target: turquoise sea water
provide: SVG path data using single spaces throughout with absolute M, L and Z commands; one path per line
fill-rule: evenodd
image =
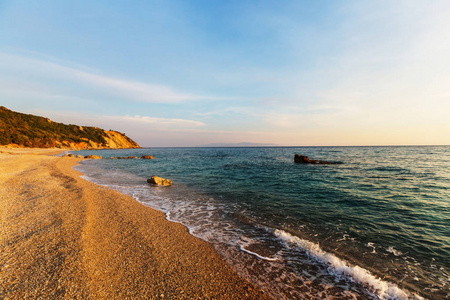
M 136 200 L 166 213 L 168 219 L 186 225 L 191 233 L 213 244 L 234 269 L 277 299 L 421 299 L 450 299 L 450 146 L 422 147 L 279 147 L 257 148 L 160 148 L 125 150 L 80 151 L 74 153 L 101 155 L 105 157 L 154 155 L 155 160 L 86 160 L 78 167 L 91 181 L 111 187 L 133 196 Z M 293 158 L 296 153 L 315 159 L 342 162 L 334 165 L 309 165 L 295 164 Z M 171 179 L 174 184 L 170 187 L 154 187 L 145 182 L 153 175 Z

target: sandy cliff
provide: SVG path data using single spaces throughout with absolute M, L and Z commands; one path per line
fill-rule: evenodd
M 12 111 L 4 107 L 0 106 L 0 145 L 12 147 L 56 148 L 94 149 L 117 148 L 141 148 L 138 144 L 124 134 L 116 131 L 111 130 L 107 131 L 97 127 L 70 125 L 54 122 L 44 117 L 36 116 Z

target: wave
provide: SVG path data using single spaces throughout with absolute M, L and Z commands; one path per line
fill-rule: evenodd
M 345 277 L 366 287 L 371 294 L 381 299 L 392 300 L 423 299 L 422 297 L 415 295 L 411 295 L 394 284 L 377 278 L 369 271 L 358 266 L 353 266 L 331 253 L 329 253 L 321 249 L 319 245 L 304 239 L 300 238 L 282 230 L 275 229 L 273 233 L 278 238 L 287 244 L 287 245 L 297 247 L 306 252 L 311 257 L 316 260 L 329 266 L 329 272 L 338 277 Z
M 379 167 L 369 168 L 368 171 L 386 172 L 388 173 L 393 172 L 403 174 L 411 174 L 411 170 L 405 168 L 392 166 L 381 166 Z
M 264 260 L 269 261 L 277 261 L 278 259 L 279 258 L 274 258 L 263 256 L 257 253 L 246 249 L 241 245 L 240 245 L 239 249 L 249 254 L 257 257 Z

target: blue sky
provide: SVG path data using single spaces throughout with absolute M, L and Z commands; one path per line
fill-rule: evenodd
M 446 1 L 198 1 L 0 1 L 0 104 L 13 110 L 46 116 L 56 121 L 95 126 L 124 132 L 143 146 L 193 146 L 211 143 L 229 143 L 248 142 L 287 145 L 385 145 L 450 144 L 450 2 Z

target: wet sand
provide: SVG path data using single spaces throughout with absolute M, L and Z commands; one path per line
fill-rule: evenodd
M 59 299 L 63 298 L 72 299 L 267 299 L 259 290 L 237 275 L 214 250 L 211 245 L 190 235 L 184 226 L 166 220 L 164 214 L 143 205 L 126 195 L 93 184 L 78 177 L 82 174 L 72 169 L 79 159 L 50 156 L 56 154 L 58 150 L 0 148 L 0 299 Z

